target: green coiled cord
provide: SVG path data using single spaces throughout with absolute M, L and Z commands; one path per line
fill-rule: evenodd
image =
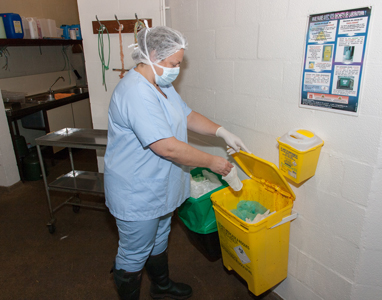
M 107 87 L 105 77 L 105 71 L 109 69 L 110 57 L 110 39 L 108 29 L 103 25 L 102 24 L 98 30 L 98 51 L 102 66 L 102 74 L 103 84 L 105 87 L 105 91 L 107 91 Z M 106 31 L 108 39 L 108 57 L 107 64 L 105 63 L 104 44 L 103 38 L 103 34 L 106 29 Z

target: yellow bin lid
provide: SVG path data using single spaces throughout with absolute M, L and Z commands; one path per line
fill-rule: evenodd
M 283 194 L 288 195 L 294 200 L 295 199 L 295 195 L 293 191 L 276 165 L 268 161 L 262 159 L 252 154 L 242 151 L 232 154 L 232 156 L 242 169 L 250 178 L 259 182 L 266 183 L 274 188 Z

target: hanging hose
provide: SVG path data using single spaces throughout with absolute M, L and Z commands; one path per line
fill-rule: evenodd
M 134 26 L 134 40 L 136 45 L 137 41 L 137 37 L 138 31 L 146 27 L 144 23 L 142 21 L 138 20 L 137 21 Z
M 105 87 L 105 91 L 107 91 L 107 87 L 105 77 L 105 71 L 109 69 L 110 57 L 110 39 L 108 29 L 103 25 L 102 24 L 98 30 L 98 51 L 102 66 L 102 74 L 103 84 Z M 108 55 L 107 64 L 105 61 L 104 47 L 103 34 L 106 29 L 106 31 L 108 39 Z
M 121 69 L 112 69 L 115 71 L 121 71 L 120 75 L 118 76 L 122 79 L 124 77 L 124 73 L 127 71 L 129 71 L 124 68 L 124 59 L 122 39 L 122 34 L 123 26 L 124 25 L 120 24 L 118 29 L 119 33 L 120 52 L 121 66 L 122 64 Z M 137 16 L 136 17 L 137 21 L 134 26 L 134 32 L 135 44 L 128 46 L 128 48 L 135 47 L 137 46 L 137 35 L 138 31 L 146 27 L 144 23 L 141 20 L 140 22 Z M 116 16 L 115 16 L 117 20 L 117 21 L 119 25 L 119 22 Z
M 122 68 L 121 66 L 121 72 L 119 76 L 121 80 L 124 76 L 125 71 L 126 72 L 124 68 L 124 58 L 122 42 L 122 35 L 121 33 L 123 29 L 123 25 L 121 24 L 120 23 L 119 30 L 119 35 L 120 51 L 120 56 Z

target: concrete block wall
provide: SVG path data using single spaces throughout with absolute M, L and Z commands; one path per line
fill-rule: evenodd
M 382 212 L 380 183 L 382 178 L 382 106 L 379 100 L 381 89 L 378 79 L 382 64 L 380 31 L 382 24 L 380 16 L 382 4 L 377 1 L 354 0 L 324 1 L 300 0 L 166 0 L 170 8 L 168 25 L 183 32 L 188 37 L 189 47 L 181 67 L 181 73 L 175 84 L 178 91 L 191 108 L 214 120 L 242 138 L 248 147 L 259 157 L 278 164 L 278 151 L 276 138 L 293 128 L 305 128 L 313 131 L 325 141 L 315 176 L 299 187 L 292 186 L 296 196 L 294 208 L 301 215 L 291 225 L 288 278 L 275 288 L 275 292 L 287 300 L 377 299 L 382 290 L 381 277 L 382 241 L 378 229 L 382 224 L 379 218 Z M 356 8 L 373 5 L 367 60 L 365 66 L 359 117 L 298 108 L 301 83 L 301 76 L 307 20 L 309 14 Z M 97 49 L 97 35 L 93 34 L 91 24 L 96 14 L 100 20 L 112 20 L 117 13 L 118 18 L 134 18 L 134 12 L 140 17 L 153 18 L 153 25 L 160 25 L 158 0 L 133 1 L 112 0 L 107 2 L 90 0 L 78 0 L 78 4 L 84 42 L 86 65 L 92 102 L 93 121 L 95 128 L 107 128 L 107 110 L 111 94 L 119 80 L 118 72 L 109 71 L 120 67 L 118 35 L 111 35 L 111 54 L 110 69 L 106 75 L 107 93 L 102 85 L 101 69 Z M 225 146 L 220 139 L 190 134 L 189 143 L 204 151 L 226 157 Z M 123 38 L 126 68 L 133 65 L 127 47 L 133 40 L 132 34 L 125 34 Z M 102 170 L 102 157 L 98 164 Z
M 288 278 L 275 288 L 275 292 L 286 299 L 379 299 L 382 291 L 382 239 L 379 233 L 382 223 L 379 218 L 382 212 L 381 195 L 381 105 L 378 101 L 381 89 L 377 79 L 381 68 L 380 40 L 378 33 L 382 25 L 380 16 L 382 5 L 377 1 L 314 1 L 220 0 L 178 1 L 170 0 L 171 26 L 183 32 L 189 40 L 189 46 L 176 88 L 190 107 L 215 121 L 241 137 L 254 154 L 278 165 L 278 152 L 276 138 L 294 128 L 305 128 L 313 131 L 325 141 L 315 176 L 299 187 L 292 185 L 296 198 L 294 209 L 300 213 L 299 218 L 291 223 L 291 227 Z M 372 11 L 367 60 L 365 65 L 359 117 L 298 108 L 307 20 L 308 14 L 321 13 L 362 7 L 372 5 Z M 224 145 L 215 139 L 191 134 L 188 142 L 204 151 L 225 156 Z

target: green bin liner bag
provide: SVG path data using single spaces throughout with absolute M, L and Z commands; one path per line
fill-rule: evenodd
M 228 186 L 228 185 L 225 181 L 221 179 L 221 175 L 214 173 L 218 178 L 221 182 L 222 186 L 213 190 L 210 192 L 205 194 L 198 198 L 189 197 L 178 209 L 178 215 L 185 225 L 189 229 L 194 232 L 201 234 L 207 234 L 212 233 L 217 231 L 217 228 L 215 215 L 210 197 L 213 193 L 224 188 Z M 196 168 L 191 171 L 191 175 L 194 177 L 201 173 L 204 169 L 212 173 L 209 169 L 203 168 Z
M 255 218 L 257 214 L 264 214 L 267 210 L 267 208 L 266 208 L 258 202 L 257 201 L 241 200 L 237 205 L 237 209 L 233 209 L 229 211 L 233 213 L 233 214 L 241 219 L 241 220 L 246 221 L 246 218 L 250 219 L 251 221 Z

